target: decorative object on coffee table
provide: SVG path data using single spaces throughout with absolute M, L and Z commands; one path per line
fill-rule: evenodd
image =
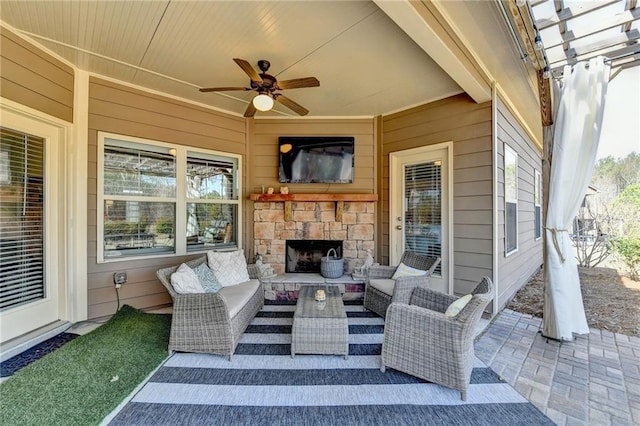
M 349 345 L 348 320 L 340 292 L 337 286 L 328 285 L 324 286 L 306 285 L 300 288 L 293 320 L 292 333 L 291 356 L 293 357 L 297 354 L 326 354 L 343 355 L 347 360 L 349 352 Z M 316 301 L 316 293 L 319 289 L 325 292 L 325 301 Z

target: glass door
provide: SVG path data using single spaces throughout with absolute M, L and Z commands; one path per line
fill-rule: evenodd
M 58 216 L 52 199 L 48 196 L 49 190 L 56 181 L 49 178 L 48 170 L 52 160 L 49 156 L 51 139 L 4 126 L 0 130 L 0 332 L 0 341 L 4 342 L 58 320 L 59 314 L 57 276 L 57 251 L 47 249 L 47 236 L 57 236 L 55 223 Z
M 408 250 L 431 256 L 440 256 L 443 260 L 434 273 L 433 288 L 446 292 L 450 291 L 449 274 L 449 237 L 448 148 L 436 149 L 425 147 L 391 154 L 391 167 L 392 165 L 390 192 L 391 201 L 390 240 L 390 262 L 397 265 L 404 251 Z

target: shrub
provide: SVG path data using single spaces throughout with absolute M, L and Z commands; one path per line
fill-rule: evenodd
M 173 219 L 164 217 L 165 218 L 160 218 L 157 220 L 155 228 L 156 228 L 156 232 L 160 234 L 173 234 L 174 232 L 174 226 Z
M 634 280 L 639 280 L 640 278 L 638 271 L 640 267 L 640 237 L 634 236 L 628 236 L 626 237 L 620 237 L 613 239 L 610 241 L 612 249 L 617 253 L 618 253 L 624 262 L 630 269 L 630 277 Z
M 137 224 L 124 221 L 106 221 L 104 224 L 104 235 L 126 235 L 133 234 L 137 228 Z

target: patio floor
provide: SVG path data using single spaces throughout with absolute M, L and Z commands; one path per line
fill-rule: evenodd
M 578 337 L 575 341 L 562 343 L 544 338 L 539 332 L 542 323 L 542 319 L 505 309 L 491 322 L 475 345 L 475 355 L 488 365 L 557 424 L 562 425 L 640 425 L 640 337 L 628 336 L 609 332 L 605 330 L 591 329 L 590 334 Z
M 539 318 L 505 309 L 490 322 L 482 321 L 485 328 L 475 345 L 476 356 L 489 366 L 558 425 L 640 425 L 640 337 L 628 336 L 609 332 L 605 330 L 592 329 L 589 335 L 579 337 L 573 342 L 561 342 L 545 339 L 539 332 L 542 322 Z M 101 323 L 85 322 L 74 325 L 68 332 L 84 334 L 98 327 Z M 171 307 L 153 311 L 159 313 L 171 313 Z

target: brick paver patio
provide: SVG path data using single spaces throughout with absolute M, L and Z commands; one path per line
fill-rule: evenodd
M 556 423 L 560 425 L 640 425 L 640 337 L 612 333 L 605 330 L 592 329 L 588 335 L 578 336 L 574 342 L 560 342 L 543 338 L 540 332 L 542 319 L 505 309 L 491 322 L 475 345 L 476 355 Z

